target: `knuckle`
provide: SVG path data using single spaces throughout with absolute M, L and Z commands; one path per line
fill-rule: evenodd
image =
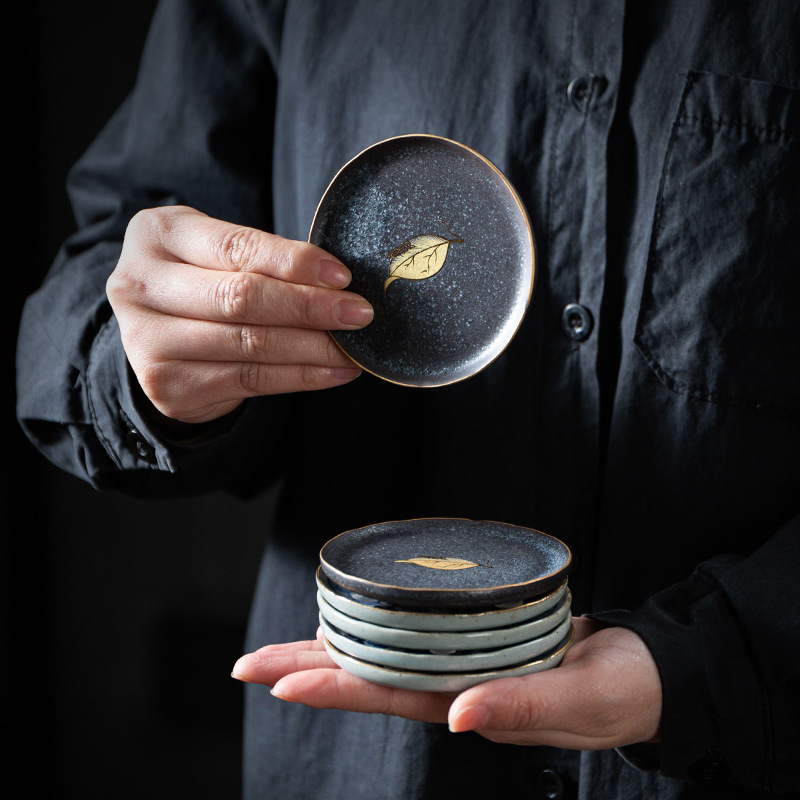
M 137 371 L 137 377 L 141 388 L 152 403 L 165 413 L 171 413 L 169 389 L 173 383 L 170 366 L 166 363 L 157 361 L 140 364 Z
M 259 246 L 259 233 L 254 229 L 243 226 L 230 225 L 225 227 L 222 232 L 212 237 L 211 245 L 220 263 L 226 268 L 233 271 L 248 271 L 252 265 Z
M 251 303 L 252 280 L 249 274 L 237 272 L 231 273 L 220 273 L 220 279 L 213 287 L 212 307 L 224 318 L 243 320 L 247 318 Z
M 246 324 L 239 327 L 238 332 L 238 342 L 241 356 L 246 360 L 264 361 L 271 350 L 274 334 L 271 330 L 264 326 L 248 325 Z
M 314 293 L 306 287 L 298 287 L 299 291 L 296 294 L 294 306 L 294 312 L 296 320 L 301 327 L 312 328 L 316 327 L 317 321 L 320 315 L 320 309 Z
M 186 209 L 180 206 L 163 206 L 158 207 L 142 209 L 133 216 L 127 226 L 126 239 L 131 239 L 142 242 L 164 241 L 174 230 L 180 216 L 184 214 Z
M 319 388 L 320 370 L 311 366 L 301 366 L 298 372 L 298 389 L 301 391 L 311 391 Z
M 275 237 L 269 252 L 270 272 L 273 277 L 282 280 L 291 280 L 296 273 L 298 265 L 301 259 L 301 243 L 281 238 Z
M 125 271 L 121 264 L 118 264 L 117 268 L 110 274 L 106 282 L 105 287 L 106 295 L 113 306 L 121 300 L 124 294 L 127 283 Z
M 535 699 L 529 696 L 524 692 L 515 692 L 511 697 L 511 703 L 508 730 L 536 730 L 547 717 L 547 706 L 548 700 L 537 693 Z
M 264 377 L 264 366 L 258 363 L 252 362 L 245 362 L 241 364 L 238 375 L 238 389 L 247 396 L 254 396 L 261 393 L 261 387 Z
M 127 304 L 134 304 L 147 295 L 147 283 L 132 265 L 125 260 L 121 258 L 116 267 L 108 277 L 105 286 L 106 296 L 116 313 Z

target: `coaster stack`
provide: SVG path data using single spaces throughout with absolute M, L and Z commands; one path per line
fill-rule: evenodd
M 318 610 L 326 649 L 334 662 L 349 672 L 381 685 L 425 691 L 457 692 L 491 679 L 529 674 L 558 666 L 572 640 L 571 597 L 566 578 L 571 561 L 570 551 L 560 540 L 536 530 L 502 523 L 461 519 L 430 518 L 382 523 L 339 534 L 323 546 L 316 578 Z

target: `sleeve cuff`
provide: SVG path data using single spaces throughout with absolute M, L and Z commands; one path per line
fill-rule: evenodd
M 118 470 L 126 471 L 137 470 L 168 472 L 175 473 L 175 465 L 168 449 L 153 432 L 134 402 L 129 367 L 120 336 L 116 318 L 112 316 L 99 332 L 94 343 L 86 373 L 88 405 L 92 423 L 106 452 Z
M 112 317 L 95 339 L 86 375 L 88 404 L 92 424 L 99 440 L 115 467 L 115 471 L 104 476 L 102 485 L 127 491 L 153 493 L 188 494 L 222 488 L 244 496 L 263 490 L 277 475 L 280 460 L 275 453 L 280 448 L 288 400 L 284 397 L 260 398 L 243 403 L 237 411 L 211 423 L 196 426 L 170 421 L 136 396 L 141 393 L 124 351 L 116 318 Z
M 708 577 L 696 572 L 690 579 L 651 598 L 635 611 L 616 610 L 589 615 L 601 623 L 629 628 L 642 637 L 656 660 L 662 682 L 663 700 L 661 744 L 655 745 L 636 745 L 618 750 L 626 761 L 641 770 L 659 770 L 664 776 L 704 783 L 714 783 L 729 780 L 739 784 L 763 789 L 769 737 L 762 695 L 763 690 L 743 635 L 724 594 Z

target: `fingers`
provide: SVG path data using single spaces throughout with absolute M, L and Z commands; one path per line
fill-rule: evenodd
M 273 695 L 290 702 L 297 702 L 316 708 L 342 708 L 363 713 L 377 713 L 428 722 L 446 722 L 448 709 L 453 696 L 439 693 L 410 691 L 375 684 L 352 675 L 341 669 L 314 669 L 291 674 L 280 680 L 272 689 Z
M 327 654 L 321 641 L 317 640 L 266 646 L 254 652 L 242 656 L 235 664 L 232 673 L 232 677 L 245 682 L 258 683 L 273 686 L 283 677 L 295 672 L 321 668 L 334 668 L 335 664 Z
M 112 275 L 107 284 L 107 292 L 111 301 L 146 308 L 159 313 L 187 318 L 235 323 L 265 324 L 324 330 L 333 329 L 357 329 L 369 324 L 373 317 L 372 307 L 365 299 L 351 292 L 290 282 L 251 272 L 232 272 L 199 268 L 193 264 L 168 262 L 169 269 L 152 270 L 148 264 L 120 259 L 120 266 Z
M 186 207 L 169 207 L 142 211 L 129 223 L 120 260 L 107 282 L 107 294 L 119 325 L 124 349 L 144 395 L 165 416 L 185 422 L 205 422 L 230 412 L 247 397 L 331 388 L 353 380 L 362 371 L 340 351 L 327 332 L 331 330 L 355 330 L 370 323 L 374 310 L 363 297 L 343 290 L 352 277 L 345 266 L 319 248 L 249 228 L 220 221 Z
M 323 367 L 352 367 L 353 363 L 336 344 L 327 331 L 247 324 L 219 323 L 203 320 L 189 320 L 160 314 L 151 324 L 150 329 L 140 324 L 124 330 L 123 335 L 127 349 L 135 351 L 137 358 L 215 362 L 250 362 L 280 365 L 299 364 Z
M 239 659 L 234 667 L 233 677 L 250 683 L 263 683 L 272 687 L 272 694 L 289 702 L 296 702 L 317 708 L 343 708 L 364 713 L 379 713 L 432 722 L 444 722 L 447 718 L 447 710 L 454 696 L 450 694 L 406 691 L 371 683 L 355 676 L 337 667 L 326 654 L 321 638 L 313 641 L 269 646 Z
M 143 248 L 151 257 L 158 258 L 168 255 L 173 260 L 210 269 L 231 272 L 251 272 L 298 284 L 344 288 L 350 281 L 350 273 L 344 265 L 332 256 L 314 245 L 288 239 L 253 228 L 233 224 L 210 217 L 192 208 L 175 206 L 143 210 L 130 221 L 126 235 L 126 245 L 132 243 Z
M 145 394 L 161 413 L 173 419 L 188 423 L 199 423 L 215 419 L 235 409 L 244 398 L 332 388 L 352 381 L 361 374 L 361 369 L 354 365 L 339 367 L 324 367 L 304 365 L 282 365 L 248 362 L 210 362 L 164 361 L 148 363 L 145 367 L 136 369 L 137 378 Z
M 236 678 L 273 685 L 273 694 L 285 700 L 320 708 L 337 708 L 368 713 L 380 713 L 426 721 L 448 721 L 452 732 L 474 731 L 491 740 L 522 745 L 543 745 L 575 749 L 606 749 L 632 743 L 657 740 L 661 710 L 661 688 L 655 663 L 641 639 L 632 631 L 610 627 L 585 636 L 598 626 L 588 620 L 576 622 L 582 639 L 571 647 L 558 668 L 527 676 L 490 681 L 455 695 L 401 690 L 369 683 L 335 667 L 324 651 L 323 640 L 270 647 L 239 660 L 233 673 Z

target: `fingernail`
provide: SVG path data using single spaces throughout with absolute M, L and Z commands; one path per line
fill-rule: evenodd
M 481 705 L 469 706 L 458 713 L 456 717 L 448 723 L 450 731 L 455 733 L 475 730 L 484 727 L 489 717 L 489 709 Z
M 287 695 L 283 694 L 280 685 L 282 681 L 279 680 L 270 690 L 270 694 L 280 699 L 284 700 L 288 700 L 289 698 Z
M 351 274 L 348 269 L 338 262 L 327 260 L 322 260 L 319 264 L 318 275 L 320 282 L 332 288 L 343 288 L 349 284 L 351 280 Z
M 247 680 L 244 676 L 245 672 L 242 665 L 248 659 L 248 655 L 243 655 L 238 659 L 234 665 L 230 676 L 238 680 Z
M 371 322 L 374 316 L 373 308 L 366 301 L 352 300 L 345 300 L 339 304 L 337 311 L 337 315 L 340 322 L 344 325 L 360 328 L 365 326 Z

